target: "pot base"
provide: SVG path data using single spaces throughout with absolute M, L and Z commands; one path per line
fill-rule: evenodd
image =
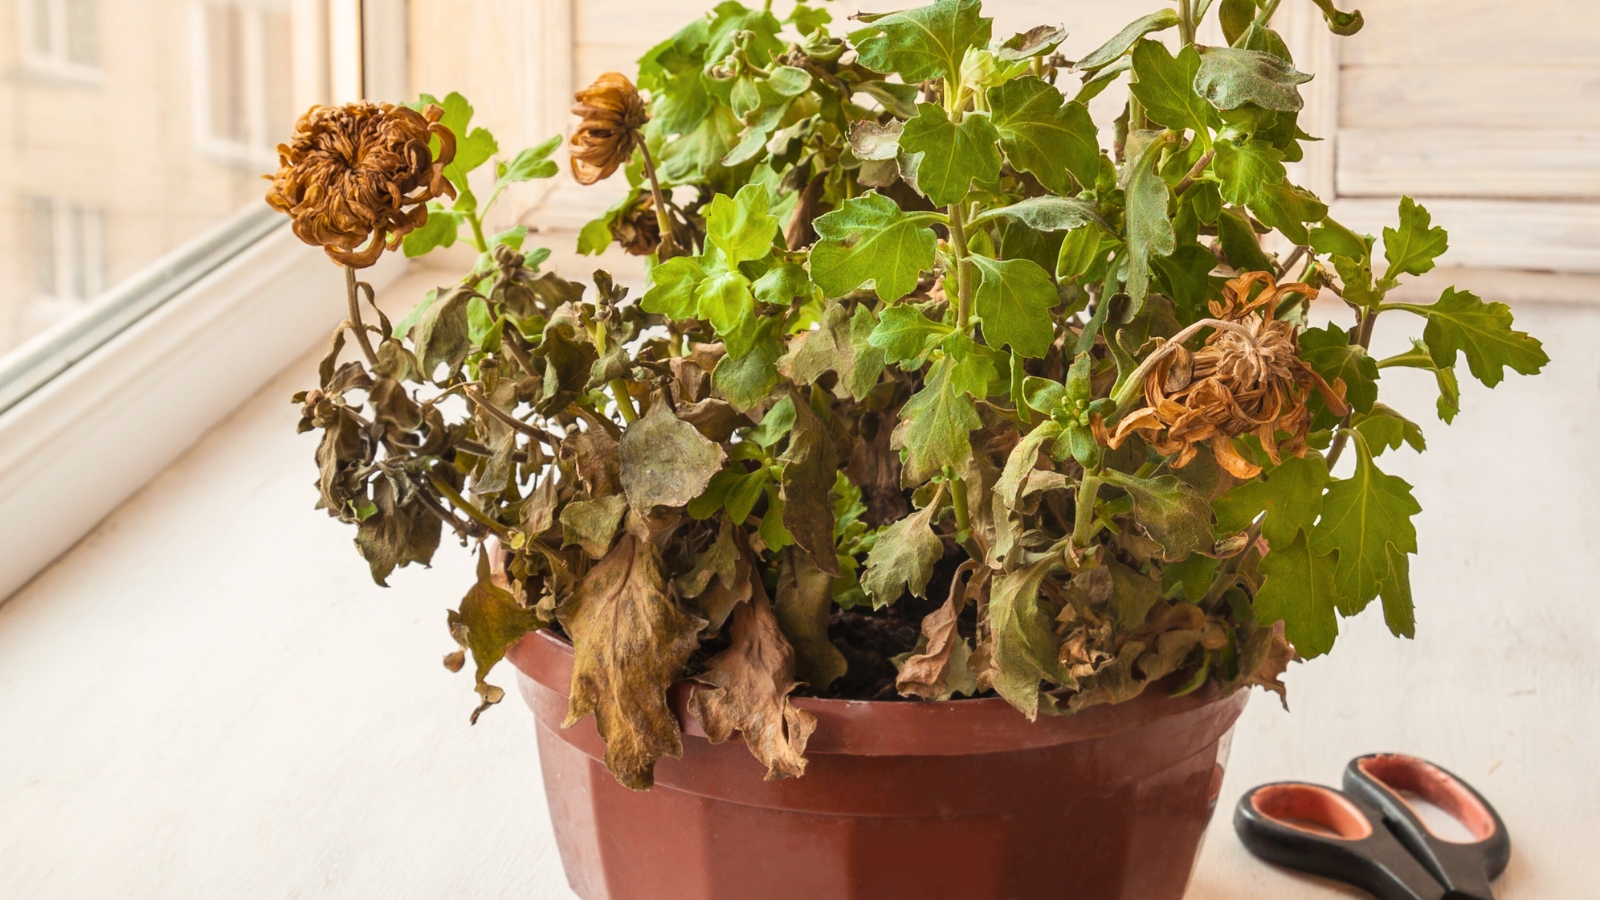
M 561 730 L 571 666 L 571 647 L 544 633 L 529 636 L 512 651 L 525 697 L 539 719 L 538 740 L 552 819 L 569 883 L 586 900 L 1181 900 L 1220 788 L 1233 725 L 1248 698 L 1246 691 L 1170 700 L 1154 691 L 1127 703 L 1029 723 L 997 699 L 930 703 L 876 703 L 807 699 L 795 701 L 819 717 L 804 778 L 765 782 L 763 768 L 738 740 L 714 746 L 691 731 L 684 737 L 684 757 L 658 763 L 655 789 L 640 794 L 619 785 L 599 761 L 604 749 L 590 719 Z

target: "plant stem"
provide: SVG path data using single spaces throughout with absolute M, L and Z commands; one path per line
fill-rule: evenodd
M 1264 28 L 1267 27 L 1281 0 L 1266 0 L 1254 20 L 1254 24 Z
M 1103 481 L 1097 471 L 1086 471 L 1077 491 L 1074 529 L 1072 537 L 1073 545 L 1079 548 L 1087 547 L 1096 519 L 1094 512 L 1098 491 Z
M 616 404 L 625 422 L 630 424 L 638 420 L 639 415 L 625 381 L 619 378 L 610 381 L 609 385 L 613 393 Z
M 949 207 L 949 217 L 951 244 L 957 261 L 957 330 L 964 334 L 970 329 L 972 312 L 972 289 L 968 247 L 965 230 L 965 212 L 961 203 L 957 202 Z
M 1327 468 L 1331 471 L 1339 459 L 1348 441 L 1354 409 L 1350 409 L 1343 418 L 1327 455 Z M 1357 332 L 1357 344 L 1365 351 L 1369 345 L 1379 308 L 1364 311 Z
M 654 162 L 646 144 L 642 142 L 639 144 L 644 172 L 651 187 L 652 198 L 661 239 L 657 258 L 663 260 L 670 258 L 676 254 L 677 249 L 673 234 L 672 224 L 667 209 L 665 197 L 659 182 Z
M 377 360 L 361 317 L 359 301 L 359 289 L 355 268 L 345 265 L 347 300 L 351 326 L 355 333 L 358 342 L 369 365 L 376 366 Z
M 484 526 L 503 539 L 509 539 L 509 533 L 503 526 L 491 519 L 446 482 L 437 476 L 430 473 L 429 478 L 433 487 L 456 507 L 474 521 Z
M 1183 46 L 1188 46 L 1194 44 L 1196 25 L 1191 0 L 1179 0 L 1180 30 L 1180 39 Z
M 470 212 L 465 215 L 473 233 L 474 241 L 476 247 L 480 253 L 484 253 L 488 252 L 488 245 L 479 216 L 475 212 Z
M 1215 157 L 1215 148 L 1208 150 L 1198 159 L 1196 163 L 1174 188 L 1174 196 L 1182 196 L 1203 174 L 1206 168 Z
M 1247 543 L 1240 552 L 1223 563 L 1206 594 L 1199 603 L 1203 607 L 1208 607 L 1219 599 L 1237 580 L 1237 573 L 1247 555 L 1254 552 L 1260 535 L 1260 519 L 1250 525 L 1247 531 Z
M 546 434 L 496 407 L 480 394 L 475 392 L 470 387 L 463 391 L 463 395 L 479 408 L 513 429 L 531 437 L 542 440 L 546 438 Z
M 971 530 L 970 515 L 968 500 L 967 485 L 953 469 L 947 469 L 948 484 L 951 488 L 952 501 L 958 533 L 958 539 L 963 535 L 970 535 Z
M 1019 419 L 1025 427 L 1032 427 L 1032 411 L 1028 404 L 1024 395 L 1023 386 L 1025 374 L 1023 359 L 1020 354 L 1013 352 L 1011 356 L 1011 380 L 1010 393 Z

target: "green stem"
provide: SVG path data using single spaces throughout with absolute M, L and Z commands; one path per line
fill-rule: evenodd
M 1254 20 L 1254 24 L 1264 28 L 1267 27 L 1281 0 L 1266 0 Z
M 361 317 L 359 302 L 359 285 L 354 268 L 345 265 L 348 310 L 352 329 L 355 333 L 358 342 L 369 365 L 375 366 L 377 362 L 376 355 L 371 344 Z
M 1025 374 L 1023 359 L 1020 354 L 1013 352 L 1011 356 L 1011 382 L 1010 391 L 1019 419 L 1025 427 L 1032 427 L 1032 411 L 1027 402 L 1024 394 L 1023 385 Z
M 1354 409 L 1350 409 L 1344 417 L 1339 426 L 1333 442 L 1327 454 L 1327 467 L 1331 471 L 1339 459 L 1348 441 Z M 1357 332 L 1357 344 L 1364 350 L 1369 346 L 1376 318 L 1384 306 L 1380 306 L 1364 311 Z
M 1192 45 L 1195 40 L 1196 23 L 1192 7 L 1191 0 L 1179 0 L 1180 30 L 1180 38 L 1182 45 L 1187 46 Z
M 625 381 L 619 378 L 610 381 L 609 385 L 614 395 L 617 406 L 625 421 L 630 424 L 638 420 L 639 415 Z
M 1103 482 L 1098 470 L 1086 472 L 1078 488 L 1076 500 L 1077 504 L 1074 527 L 1072 538 L 1074 546 L 1081 548 L 1087 547 L 1089 540 L 1093 533 L 1096 520 L 1095 509 L 1098 491 Z
M 957 202 L 949 207 L 949 219 L 952 248 L 957 261 L 957 330 L 965 335 L 971 329 L 972 302 L 971 265 L 969 261 L 969 253 L 965 230 L 965 212 L 961 203 Z
M 1206 594 L 1199 603 L 1204 608 L 1208 608 L 1219 599 L 1231 587 L 1237 582 L 1237 573 L 1247 556 L 1255 551 L 1260 532 L 1260 519 L 1250 525 L 1247 531 L 1247 543 L 1239 553 L 1225 561 L 1219 568 L 1218 572 Z
M 657 258 L 663 261 L 677 255 L 671 220 L 667 210 L 665 195 L 660 185 L 653 159 L 646 144 L 641 142 L 639 146 L 641 154 L 644 172 L 650 185 L 653 203 L 661 239 L 661 243 L 657 252 Z
M 509 539 L 509 532 L 501 525 L 490 518 L 440 477 L 429 473 L 430 482 L 434 488 L 457 508 L 474 521 L 488 528 L 495 534 L 503 539 Z
M 947 469 L 948 484 L 951 488 L 952 500 L 959 540 L 965 535 L 970 535 L 971 529 L 967 487 L 966 483 L 951 469 Z
M 480 253 L 486 253 L 488 250 L 488 244 L 481 223 L 479 216 L 469 211 L 466 216 L 472 231 L 475 245 Z

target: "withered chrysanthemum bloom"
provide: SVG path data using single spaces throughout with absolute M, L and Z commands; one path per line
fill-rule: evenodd
M 439 122 L 444 110 L 432 104 L 422 113 L 404 107 L 361 101 L 340 106 L 315 106 L 299 119 L 290 143 L 278 145 L 280 165 L 266 199 L 270 206 L 291 216 L 295 235 L 307 243 L 320 246 L 338 263 L 359 269 L 373 265 L 385 248 L 397 249 L 403 236 L 427 221 L 427 200 L 456 194 L 443 172 L 455 155 L 455 136 Z M 436 160 L 429 151 L 429 135 L 438 135 L 441 150 Z
M 644 139 L 640 130 L 649 118 L 644 101 L 631 81 L 621 73 L 609 72 L 602 75 L 590 86 L 577 92 L 572 113 L 582 118 L 569 142 L 571 172 L 579 184 L 590 185 L 609 177 L 630 159 L 634 150 Z
M 1096 423 L 1100 439 L 1115 450 L 1131 434 L 1138 433 L 1180 468 L 1193 458 L 1200 443 L 1208 441 L 1218 462 L 1235 477 L 1251 478 L 1261 471 L 1238 454 L 1229 439 L 1254 433 L 1275 465 L 1283 452 L 1303 457 L 1311 418 L 1306 403 L 1312 389 L 1319 391 L 1328 407 L 1339 416 L 1347 412 L 1344 382 L 1337 378 L 1331 386 L 1301 358 L 1295 324 L 1275 319 L 1276 306 L 1285 294 L 1295 292 L 1314 299 L 1318 290 L 1302 283 L 1278 285 L 1268 272 L 1254 272 L 1239 276 L 1225 284 L 1222 302 L 1212 301 L 1209 308 L 1215 318 L 1234 327 L 1217 327 L 1200 350 L 1192 353 L 1178 343 L 1157 350 L 1164 355 L 1145 375 L 1143 386 L 1147 405 L 1124 418 L 1109 435 Z M 1251 292 L 1259 282 L 1262 290 L 1251 299 Z M 1276 438 L 1280 431 L 1289 435 L 1282 443 Z
M 645 256 L 655 251 L 661 243 L 661 229 L 652 198 L 642 194 L 635 202 L 628 205 L 617 217 L 611 226 L 611 231 L 616 243 L 630 255 Z

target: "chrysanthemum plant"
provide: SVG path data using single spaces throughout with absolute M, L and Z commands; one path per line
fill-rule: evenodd
M 347 201 L 382 242 L 402 219 L 411 255 L 469 234 L 481 260 L 460 282 L 435 291 L 400 324 L 363 325 L 356 302 L 304 404 L 303 429 L 320 429 L 321 504 L 358 528 L 356 542 L 380 584 L 395 567 L 431 559 L 444 526 L 481 546 L 478 578 L 448 622 L 474 664 L 483 709 L 503 693 L 483 680 L 512 644 L 534 629 L 554 628 L 576 647 L 569 725 L 593 712 L 616 777 L 644 789 L 657 759 L 682 751 L 668 686 L 693 679 L 689 709 L 715 741 L 739 731 L 770 777 L 801 774 L 814 721 L 793 696 L 942 700 L 998 694 L 1029 718 L 1162 693 L 1261 685 L 1279 691 L 1287 662 L 1328 652 L 1345 617 L 1378 600 L 1394 634 L 1411 636 L 1415 498 L 1408 483 L 1380 469 L 1383 453 L 1424 446 L 1421 426 L 1378 400 L 1382 373 L 1419 368 L 1437 379 L 1441 421 L 1458 413 L 1457 359 L 1487 386 L 1546 363 L 1539 341 L 1513 329 L 1508 309 L 1453 288 L 1429 305 L 1388 301 L 1401 279 L 1430 271 L 1448 242 L 1424 208 L 1406 198 L 1381 244 L 1338 223 L 1284 168 L 1302 155 L 1300 74 L 1271 22 L 1278 0 L 1215 3 L 1229 46 L 1195 43 L 1209 0 L 1152 12 L 1076 62 L 1055 52 L 1066 32 L 1048 26 L 996 40 L 977 0 L 943 0 L 833 31 L 826 10 L 797 4 L 786 17 L 726 1 L 643 57 L 637 83 L 612 73 L 580 95 L 571 168 L 585 184 L 622 170 L 633 190 L 582 234 L 581 249 L 596 253 L 613 241 L 650 258 L 649 289 L 635 302 L 602 271 L 587 287 L 536 271 L 542 252 L 522 250 L 522 230 L 485 238 L 469 175 L 497 151 L 458 96 L 399 135 L 400 188 Z M 496 165 L 494 185 L 555 174 L 549 144 Z M 1411 350 L 1379 360 L 1367 352 L 1378 319 L 1416 333 Z M 1095 124 L 1086 103 L 1120 79 L 1132 93 L 1116 122 Z M 333 189 L 278 201 L 301 222 L 340 202 Z M 280 185 L 313 156 L 318 136 L 303 129 L 285 153 Z M 1360 16 L 1314 0 L 1337 33 L 1359 29 Z M 348 255 L 348 230 L 301 233 Z M 340 364 L 343 335 L 353 329 L 365 352 Z M 420 176 L 437 162 L 455 194 Z

